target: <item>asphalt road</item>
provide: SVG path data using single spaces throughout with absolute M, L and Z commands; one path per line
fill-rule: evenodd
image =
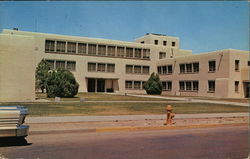
M 235 126 L 233 127 L 201 128 L 197 129 L 164 130 L 150 131 L 115 132 L 103 133 L 84 133 L 78 132 L 54 134 L 42 134 L 30 135 L 27 139 L 28 143 L 19 144 L 3 141 L 0 140 L 0 145 L 4 146 L 0 148 L 0 158 L 4 158 L 15 159 L 13 158 L 24 159 L 242 159 L 247 158 L 249 148 L 248 139 L 249 132 L 247 126 Z

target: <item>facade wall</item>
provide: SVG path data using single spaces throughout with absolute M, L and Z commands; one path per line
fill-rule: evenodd
M 244 98 L 246 93 L 245 91 L 244 93 L 244 82 L 250 82 L 249 77 L 249 68 L 248 63 L 250 60 L 249 52 L 248 54 L 247 51 L 231 50 L 229 50 L 230 54 L 229 65 L 230 74 L 229 83 L 229 97 L 232 98 Z M 235 70 L 235 60 L 239 60 L 239 69 L 237 70 Z M 238 91 L 235 91 L 235 81 L 239 81 L 239 87 Z
M 24 100 L 28 95 L 30 99 L 34 99 L 35 78 L 34 80 L 35 69 L 37 65 L 42 59 L 62 61 L 76 61 L 75 70 L 71 71 L 79 84 L 79 92 L 88 92 L 88 79 L 105 79 L 105 90 L 112 87 L 115 92 L 130 93 L 147 93 L 142 89 L 136 89 L 126 88 L 126 83 L 133 81 L 132 86 L 138 85 L 139 80 L 142 87 L 143 82 L 148 80 L 151 73 L 158 72 L 157 66 L 172 65 L 172 74 L 160 75 L 161 81 L 172 81 L 172 89 L 168 91 L 163 91 L 163 94 L 171 95 L 221 97 L 230 98 L 244 98 L 246 89 L 243 82 L 248 82 L 250 77 L 245 74 L 249 69 L 248 65 L 249 57 L 249 53 L 245 51 L 233 50 L 224 50 L 201 54 L 193 55 L 191 50 L 181 50 L 180 45 L 179 38 L 166 36 L 149 34 L 139 38 L 134 42 L 128 42 L 112 40 L 90 38 L 58 35 L 8 30 L 4 30 L 0 37 L 5 40 L 1 40 L 2 49 L 0 50 L 6 54 L 1 54 L 0 66 L 5 66 L 7 61 L 14 63 L 12 68 L 14 72 L 21 68 L 23 69 L 17 73 L 25 75 L 22 80 L 17 80 L 17 77 L 9 74 L 4 76 L 15 79 L 16 87 L 20 86 L 21 94 L 25 95 L 26 97 L 19 96 Z M 45 50 L 45 41 L 48 40 L 82 43 L 109 46 L 115 46 L 115 57 L 83 54 L 73 53 L 49 52 Z M 150 59 L 123 57 L 117 57 L 118 51 L 118 47 L 148 49 L 150 49 Z M 92 72 L 88 71 L 88 63 L 94 63 L 115 64 L 115 72 Z M 199 81 L 199 90 L 190 90 L 186 91 L 180 90 L 179 81 Z M 145 74 L 131 73 L 126 73 L 126 65 L 137 66 L 150 66 L 149 72 Z M 180 64 L 196 63 L 199 62 L 199 72 L 180 73 Z M 8 79 L 0 77 L 1 80 L 0 87 L 3 93 L 8 86 Z M 216 65 L 215 71 L 209 71 L 209 61 L 215 61 Z M 215 81 L 215 91 L 209 91 L 208 81 Z M 240 61 L 240 71 L 235 71 L 234 64 L 236 58 Z M 239 90 L 235 93 L 235 81 L 239 81 Z M 9 98 L 10 99 L 18 94 L 15 90 Z M 0 67 L 1 70 L 6 73 L 6 67 Z M 158 40 L 158 45 L 155 44 L 155 40 Z M 27 96 L 23 93 L 26 89 Z M 175 42 L 175 46 L 172 46 L 172 42 Z M 1 60 L 5 57 L 6 61 Z M 144 41 L 143 45 L 140 41 Z M 108 50 L 106 46 L 106 54 Z M 163 44 L 166 40 L 166 45 Z M 22 90 L 21 87 L 26 87 Z
M 35 100 L 35 70 L 36 66 L 35 58 L 34 41 L 33 37 L 13 35 L 5 35 L 1 34 L 0 37 L 0 102 L 4 102 L 31 101 Z

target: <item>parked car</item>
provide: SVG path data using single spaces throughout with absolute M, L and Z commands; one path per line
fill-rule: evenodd
M 29 126 L 25 125 L 22 124 L 24 124 L 26 115 L 28 115 L 28 109 L 22 106 L 0 106 L 0 138 L 7 137 L 11 137 L 26 138 L 24 137 L 28 136 Z

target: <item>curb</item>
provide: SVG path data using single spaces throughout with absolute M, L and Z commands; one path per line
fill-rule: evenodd
M 143 127 L 107 127 L 91 129 L 86 129 L 68 130 L 60 130 L 42 131 L 33 131 L 29 132 L 29 135 L 36 135 L 53 134 L 72 133 L 96 133 L 115 132 L 124 132 L 133 131 L 158 130 L 173 130 L 184 129 L 188 129 L 207 128 L 221 127 L 240 126 L 246 126 L 249 124 L 247 123 L 239 123 L 235 124 L 209 124 L 197 125 L 179 126 L 161 126 Z

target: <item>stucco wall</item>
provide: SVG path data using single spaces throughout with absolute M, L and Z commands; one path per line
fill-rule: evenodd
M 32 37 L 13 35 L 8 35 L 0 34 L 0 102 L 4 102 L 27 101 L 31 101 L 35 100 L 35 64 L 36 62 L 35 57 L 34 42 Z

